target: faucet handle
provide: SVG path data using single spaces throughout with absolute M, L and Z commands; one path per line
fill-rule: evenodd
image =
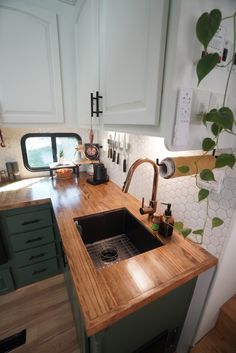
M 146 200 L 144 199 L 146 198 L 142 197 L 142 201 L 141 208 L 144 208 L 145 206 L 144 201 Z

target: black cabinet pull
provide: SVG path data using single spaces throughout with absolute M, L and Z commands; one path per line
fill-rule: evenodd
M 99 117 L 99 114 L 102 113 L 103 113 L 103 111 L 99 109 L 99 99 L 104 98 L 98 93 L 100 92 L 96 91 L 96 95 L 95 98 L 92 92 L 90 95 L 91 112 L 91 117 L 93 117 L 95 113 L 96 117 Z M 95 111 L 94 108 L 94 100 L 95 102 Z
M 30 260 L 32 260 L 46 256 L 45 255 L 45 253 L 41 253 L 41 254 L 31 256 L 29 259 Z
M 35 271 L 31 274 L 34 275 L 32 276 L 37 275 L 46 271 L 47 271 L 47 268 L 43 268 L 43 269 Z
M 62 256 L 63 261 L 63 265 L 65 268 L 68 263 L 67 258 L 65 254 L 63 244 L 61 240 L 60 243 L 60 244 Z
M 37 223 L 41 220 L 38 219 L 34 219 L 36 220 L 26 221 L 22 223 L 23 226 L 31 224 Z
M 27 244 L 35 242 L 42 240 L 42 237 L 38 237 L 36 238 L 27 240 L 25 243 Z

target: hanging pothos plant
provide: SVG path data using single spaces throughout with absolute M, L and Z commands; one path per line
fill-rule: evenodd
M 233 31 L 234 35 L 232 56 L 227 65 L 229 65 L 229 70 L 223 97 L 222 107 L 218 109 L 212 109 L 208 112 L 205 112 L 202 117 L 203 124 L 210 127 L 213 136 L 204 138 L 202 142 L 202 156 L 195 162 L 196 168 L 196 185 L 199 189 L 198 194 L 198 202 L 205 200 L 207 203 L 206 217 L 202 228 L 194 230 L 190 228 L 186 228 L 182 222 L 175 222 L 175 229 L 185 237 L 193 233 L 199 241 L 197 242 L 202 244 L 204 232 L 209 215 L 208 212 L 209 206 L 209 202 L 208 198 L 209 194 L 209 190 L 200 187 L 198 183 L 198 178 L 210 182 L 215 180 L 214 170 L 205 169 L 198 173 L 198 164 L 202 157 L 214 150 L 217 149 L 220 135 L 224 132 L 235 135 L 236 137 L 236 134 L 233 130 L 236 122 L 232 111 L 229 107 L 225 106 L 227 97 L 230 79 L 236 59 L 236 11 L 233 15 L 223 18 L 220 10 L 214 9 L 210 13 L 204 12 L 199 18 L 196 25 L 196 34 L 198 39 L 204 48 L 203 54 L 197 64 L 196 69 L 198 80 L 198 84 L 220 63 L 220 58 L 218 53 L 208 53 L 208 46 L 223 21 L 230 19 L 233 21 Z M 216 159 L 215 168 L 221 168 L 226 166 L 233 168 L 236 161 L 235 155 L 231 153 L 218 154 Z M 212 229 L 213 228 L 221 226 L 224 222 L 224 220 L 214 216 L 211 220 Z M 181 174 L 188 173 L 189 168 L 186 164 L 178 169 L 183 173 Z

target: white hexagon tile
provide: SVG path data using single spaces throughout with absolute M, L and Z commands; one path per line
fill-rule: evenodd
M 172 204 L 173 215 L 176 221 L 183 221 L 186 226 L 195 229 L 202 228 L 206 217 L 206 201 L 198 202 L 197 196 L 198 192 L 196 185 L 195 177 L 188 176 L 170 179 L 164 179 L 159 176 L 159 181 L 157 197 L 158 201 L 158 211 L 163 213 L 165 206 L 161 205 L 161 202 L 170 203 Z M 210 191 L 209 204 L 209 215 L 223 219 L 224 223 L 221 227 L 212 229 L 210 219 L 206 224 L 206 234 L 203 240 L 203 247 L 216 256 L 219 257 L 221 253 L 226 239 L 230 231 L 231 221 L 234 209 L 236 208 L 236 169 L 225 168 L 225 176 L 222 188 L 219 194 Z M 157 157 L 161 160 L 167 157 L 178 156 L 187 156 L 199 154 L 197 151 L 171 152 L 166 149 L 162 138 L 135 135 L 129 134 L 129 146 L 127 162 L 127 170 L 136 159 L 146 157 L 155 161 Z M 141 201 L 143 196 L 148 205 L 151 195 L 153 175 L 153 167 L 147 163 L 138 167 L 134 173 L 129 190 L 129 193 L 133 195 Z M 107 158 L 107 139 L 109 135 L 114 136 L 114 132 L 104 132 L 103 141 L 103 152 L 102 157 L 107 169 L 111 180 L 122 187 L 127 174 L 122 172 L 122 165 L 117 165 Z
M 183 221 L 185 225 L 194 229 L 202 228 L 206 215 L 206 201 L 198 202 L 197 197 L 197 190 L 195 184 L 195 178 L 191 176 L 187 176 L 171 179 L 164 179 L 159 176 L 159 181 L 157 197 L 158 201 L 158 211 L 162 213 L 165 208 L 160 202 L 172 203 L 172 207 L 173 215 L 176 221 Z M 209 251 L 218 257 L 220 256 L 226 239 L 230 231 L 231 223 L 233 212 L 236 207 L 236 169 L 226 168 L 222 191 L 218 194 L 211 192 L 209 200 L 209 215 L 213 215 L 224 219 L 224 223 L 221 227 L 212 229 L 209 220 L 206 225 L 206 236 L 204 237 L 203 246 Z M 189 151 L 174 153 L 167 150 L 164 145 L 164 140 L 161 138 L 129 134 L 128 136 L 129 147 L 127 157 L 127 170 L 137 158 L 147 157 L 153 160 L 157 158 L 161 160 L 167 157 L 200 154 L 196 151 Z M 28 129 L 18 129 L 6 128 L 3 130 L 7 148 L 1 149 L 0 162 L 0 170 L 5 168 L 6 161 L 18 161 L 20 173 L 22 177 L 32 177 L 32 173 L 26 170 L 23 165 L 20 146 L 20 140 L 23 135 L 29 132 Z M 131 182 L 129 192 L 141 201 L 143 196 L 147 205 L 151 196 L 153 177 L 153 167 L 149 164 L 142 164 L 135 172 Z M 112 162 L 107 156 L 107 140 L 110 135 L 114 136 L 114 132 L 104 132 L 101 141 L 103 146 L 102 153 L 102 160 L 107 168 L 111 180 L 122 187 L 127 174 L 122 171 L 122 157 L 119 165 Z M 83 142 L 88 141 L 89 130 L 85 129 L 79 129 L 76 131 L 82 138 Z M 55 128 L 33 128 L 30 132 L 44 132 L 51 131 L 55 132 Z M 34 173 L 33 176 L 43 175 L 41 173 Z M 69 128 L 65 130 L 69 132 L 73 129 Z M 60 131 L 65 131 L 63 127 Z

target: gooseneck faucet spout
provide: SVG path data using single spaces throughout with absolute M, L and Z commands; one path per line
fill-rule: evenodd
M 137 160 L 133 163 L 129 169 L 126 179 L 123 186 L 122 191 L 127 194 L 131 181 L 134 172 L 138 166 L 144 163 L 148 163 L 152 165 L 154 170 L 153 184 L 152 188 L 152 192 L 151 199 L 149 203 L 149 206 L 145 206 L 144 203 L 144 197 L 142 200 L 142 205 L 140 209 L 140 213 L 143 214 L 147 214 L 151 215 L 156 212 L 157 204 L 156 196 L 157 192 L 158 180 L 158 167 L 156 163 L 152 160 L 147 158 L 142 158 Z

